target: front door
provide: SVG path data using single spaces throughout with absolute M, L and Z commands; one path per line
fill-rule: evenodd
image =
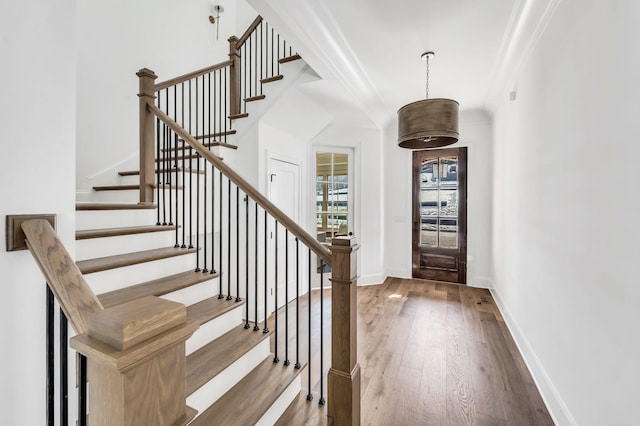
M 467 148 L 455 148 L 423 151 L 414 151 L 413 156 L 413 218 L 412 271 L 413 277 L 466 284 L 466 196 L 466 172 Z

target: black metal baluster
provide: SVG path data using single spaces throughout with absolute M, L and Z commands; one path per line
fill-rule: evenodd
M 311 283 L 311 249 L 308 249 L 308 363 L 307 367 L 308 371 L 308 393 L 306 399 L 310 402 L 313 398 L 311 391 L 311 337 L 312 315 L 312 303 L 311 296 L 312 298 Z
M 54 343 L 54 297 L 47 283 L 46 288 L 46 388 L 47 402 L 46 406 L 47 420 L 47 426 L 53 426 L 55 421 L 55 409 L 54 405 L 55 393 L 55 374 L 54 370 L 55 366 Z
M 60 357 L 59 361 L 60 365 L 60 426 L 68 426 L 68 322 L 64 312 L 60 308 L 59 315 L 59 329 L 60 333 L 59 340 L 59 353 Z
M 209 149 L 211 149 L 212 136 L 211 125 L 211 116 L 212 118 L 211 111 L 211 72 L 209 72 L 208 75 L 208 85 L 207 98 L 208 102 L 207 103 L 208 107 L 207 112 L 208 132 Z M 215 132 L 215 125 L 214 127 L 214 134 Z
M 228 184 L 227 215 L 228 218 L 227 223 L 227 250 L 227 275 L 228 291 L 227 295 L 226 300 L 232 300 L 231 291 L 231 235 L 231 180 L 227 179 Z
M 254 259 L 254 285 L 255 289 L 254 296 L 254 326 L 253 330 L 257 331 L 260 329 L 258 325 L 257 311 L 258 307 L 258 205 L 256 201 L 255 206 L 255 239 L 254 244 L 255 248 Z
M 279 63 L 280 55 L 280 36 L 278 33 L 277 38 L 277 56 L 278 60 L 276 66 L 277 66 L 278 76 L 280 73 L 280 61 Z
M 201 271 L 200 266 L 200 232 L 199 234 L 200 226 L 200 176 L 200 155 L 196 150 L 195 155 L 197 175 L 196 176 L 196 248 L 196 265 L 195 272 Z M 199 122 L 199 91 L 198 76 L 195 79 L 195 132 L 197 135 Z M 194 133 L 189 132 L 191 136 Z
M 87 359 L 83 354 L 78 354 L 77 360 L 79 373 L 78 400 L 78 426 L 87 426 Z
M 289 340 L 289 330 L 288 328 L 289 324 L 288 303 L 289 305 L 288 293 L 289 284 L 288 277 L 288 266 L 289 262 L 288 245 L 288 240 L 289 236 L 287 227 L 285 229 L 285 327 L 284 325 L 285 333 L 285 355 L 284 366 L 289 366 L 290 364 L 288 348 Z
M 156 159 L 155 164 L 156 184 L 157 182 L 156 191 L 156 199 L 157 207 L 156 205 L 157 219 L 156 226 L 161 226 L 160 217 L 160 171 L 162 164 L 160 154 L 160 120 L 156 117 Z
M 168 225 L 173 225 L 172 214 L 172 190 L 171 186 L 172 182 L 171 169 L 172 165 L 171 162 L 172 148 L 171 144 L 172 138 L 171 139 L 172 130 L 167 127 L 167 138 L 165 142 L 166 146 L 167 160 L 165 168 L 165 180 L 163 192 L 164 197 L 167 184 L 168 185 L 169 199 L 168 209 L 169 211 L 169 218 Z M 165 88 L 165 100 L 166 114 L 169 115 L 169 88 Z M 166 204 L 166 198 L 163 198 L 163 204 Z
M 240 302 L 241 300 L 240 295 L 239 297 L 240 285 L 239 258 L 239 237 L 240 233 L 239 216 L 239 210 L 240 206 L 239 199 L 239 188 L 240 187 L 236 186 L 236 297 L 235 302 Z
M 203 165 L 204 170 L 203 171 L 203 228 L 204 247 L 203 248 L 203 263 L 204 263 L 202 273 L 208 273 L 209 271 L 207 267 L 207 249 L 208 245 L 207 236 L 207 195 L 208 191 L 207 184 L 207 172 L 208 164 L 206 161 Z M 200 178 L 197 179 L 200 180 Z
M 178 175 L 179 171 L 178 160 L 178 149 L 179 139 L 177 134 L 175 134 L 175 141 L 174 145 L 175 151 L 175 169 L 176 183 L 175 194 L 175 216 L 176 220 L 175 227 L 175 241 L 174 248 L 179 248 L 179 227 L 180 223 L 179 214 L 179 198 L 178 185 L 179 179 Z M 182 181 L 184 183 L 184 173 Z M 175 122 L 177 117 L 175 117 L 174 120 Z
M 269 331 L 267 322 L 268 306 L 267 304 L 268 300 L 268 215 L 266 209 L 264 212 L 264 324 L 263 333 L 268 333 Z
M 295 238 L 296 243 L 296 362 L 294 367 L 299 370 L 301 367 L 299 355 L 299 344 L 300 340 L 299 329 L 299 287 L 300 289 L 299 280 L 300 275 L 299 270 L 299 241 L 297 237 Z
M 227 117 L 227 106 L 228 102 L 227 95 L 227 89 L 228 73 L 224 72 L 225 79 L 224 90 L 224 116 Z M 225 119 L 224 124 L 225 122 L 224 129 L 224 143 L 228 142 L 227 141 L 227 124 L 228 120 Z
M 162 225 L 165 226 L 167 225 L 166 198 L 166 184 L 167 180 L 166 178 L 167 160 L 167 156 L 163 154 L 163 160 L 161 164 L 163 169 L 162 174 L 162 182 L 158 184 L 162 186 L 161 192 L 162 196 Z M 169 131 L 168 127 L 165 123 L 163 126 L 162 152 L 167 152 L 167 140 Z M 160 202 L 160 200 L 157 201 Z
M 183 145 L 182 156 L 182 182 L 183 186 L 182 197 L 182 217 L 183 221 L 182 226 L 182 241 L 181 248 L 186 248 L 186 229 L 187 225 L 186 216 L 186 152 L 186 145 Z M 181 115 L 182 125 L 184 129 L 185 123 L 185 109 L 184 102 L 185 104 L 184 93 L 184 81 L 181 84 Z M 191 174 L 191 169 L 189 169 L 189 174 Z
M 244 326 L 245 330 L 250 328 L 249 317 L 249 251 L 249 199 L 248 195 L 245 195 L 245 288 L 246 321 Z
M 274 65 L 277 60 L 277 58 L 274 58 L 274 29 L 272 26 L 271 43 L 271 76 L 274 76 Z
M 263 73 L 263 56 L 264 52 L 263 45 L 263 38 L 262 21 L 259 25 L 259 30 L 256 39 L 257 45 L 256 52 L 257 54 L 259 49 L 260 53 L 260 60 L 259 64 L 260 76 L 260 94 L 263 94 L 263 88 L 261 80 L 264 78 Z M 258 61 L 256 57 L 256 66 L 258 66 Z
M 198 182 L 203 181 L 203 237 L 203 266 L 202 273 L 208 273 L 209 271 L 207 267 L 207 246 L 208 248 L 207 236 L 207 164 L 206 160 L 203 165 L 203 172 L 202 179 L 200 178 L 200 174 L 198 174 Z M 201 132 L 202 142 L 204 145 L 205 139 L 205 97 L 205 76 L 203 73 L 202 78 L 202 107 Z
M 212 216 L 211 229 L 212 236 L 211 241 L 211 269 L 210 274 L 216 274 L 215 261 L 215 167 L 211 164 L 211 192 L 212 190 L 211 199 L 211 212 Z M 221 278 L 219 275 L 219 281 Z
M 189 171 L 190 169 L 189 178 L 189 244 L 188 248 L 190 249 L 193 248 L 193 172 L 192 174 L 193 168 L 192 162 L 193 152 L 193 148 L 189 145 Z M 188 110 L 189 126 L 188 130 L 189 134 L 192 134 L 191 130 L 192 116 L 192 95 L 191 80 L 189 80 L 188 85 L 189 92 L 188 99 Z
M 278 352 L 278 222 L 279 221 L 275 220 L 275 228 L 274 233 L 275 240 L 274 259 L 275 257 L 274 266 L 274 284 L 275 290 L 274 317 L 274 343 L 275 341 L 274 350 L 274 356 L 273 363 L 279 363 Z
M 224 299 L 223 284 L 223 279 L 222 275 L 223 267 L 223 176 L 222 172 L 219 172 L 219 273 L 220 271 L 219 280 L 219 292 L 218 299 Z
M 323 346 L 324 324 L 323 312 L 324 312 L 323 302 L 324 296 L 324 260 L 320 258 L 320 325 L 320 395 L 319 404 L 324 405 L 326 401 L 324 397 L 324 386 L 323 355 Z
M 248 70 L 249 78 L 249 96 L 247 97 L 252 97 L 253 92 L 252 91 L 254 83 L 253 84 L 252 73 L 253 69 L 252 68 L 252 60 L 253 62 L 252 53 L 252 46 L 253 34 L 249 37 L 248 42 L 248 46 L 249 54 L 248 52 L 249 62 L 249 72 Z

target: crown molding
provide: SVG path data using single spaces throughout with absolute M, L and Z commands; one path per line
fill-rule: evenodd
M 514 5 L 513 12 L 503 38 L 485 100 L 485 108 L 493 113 L 502 103 L 506 99 L 506 95 L 515 83 L 523 65 L 529 57 L 542 36 L 547 26 L 553 17 L 556 10 L 562 0 L 517 0 Z

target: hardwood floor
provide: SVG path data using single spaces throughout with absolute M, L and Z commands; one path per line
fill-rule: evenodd
M 425 281 L 392 279 L 382 286 L 363 288 L 359 295 L 360 316 L 359 335 L 361 339 L 359 357 L 363 367 L 363 424 L 419 424 L 452 425 L 490 424 L 501 425 L 536 425 L 553 424 L 509 333 L 488 291 L 464 286 Z
M 516 346 L 488 290 L 458 285 L 420 280 L 388 279 L 381 285 L 358 288 L 358 357 L 362 370 L 362 425 L 492 425 L 501 426 L 554 425 L 551 418 Z M 317 405 L 319 388 L 319 349 L 312 344 L 311 382 L 314 400 L 310 403 L 304 398 L 308 391 L 307 371 L 304 375 L 304 391 L 279 421 L 277 425 L 326 425 L 326 407 Z M 325 324 L 325 372 L 330 358 L 330 324 Z M 319 292 L 314 292 L 312 299 L 312 312 L 318 313 Z M 325 318 L 330 318 L 329 292 L 325 291 Z M 306 336 L 301 336 L 302 353 L 307 353 Z M 312 326 L 312 335 L 319 334 L 319 326 Z M 306 302 L 301 309 L 301 315 L 307 315 Z M 282 329 L 278 340 L 283 339 Z

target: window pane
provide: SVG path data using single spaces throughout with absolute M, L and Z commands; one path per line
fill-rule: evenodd
M 438 230 L 437 225 L 438 221 L 437 217 L 433 216 L 421 216 L 420 245 L 425 246 L 434 247 L 438 247 Z

